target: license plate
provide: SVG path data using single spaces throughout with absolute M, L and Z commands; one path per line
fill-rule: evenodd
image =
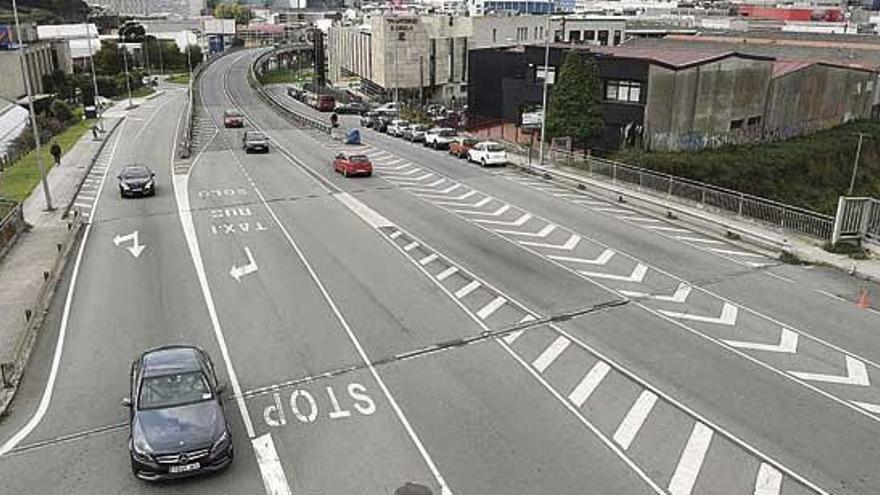
M 193 463 L 189 464 L 172 466 L 168 469 L 172 473 L 182 473 L 194 471 L 200 468 L 200 463 Z

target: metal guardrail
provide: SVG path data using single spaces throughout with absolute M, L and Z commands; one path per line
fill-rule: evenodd
M 591 178 L 634 186 L 639 191 L 663 198 L 736 218 L 749 220 L 782 230 L 795 232 L 823 240 L 831 239 L 834 228 L 834 217 L 798 207 L 700 182 L 617 162 L 594 157 L 575 155 L 567 152 L 553 151 L 549 157 L 551 162 L 587 171 Z
M 839 199 L 833 234 L 831 239 L 834 244 L 842 240 L 870 241 L 876 243 L 880 242 L 880 200 L 868 197 L 841 197 Z
M 12 245 L 18 235 L 24 228 L 25 224 L 22 204 L 10 200 L 0 199 L 0 259 L 5 254 Z
M 110 130 L 105 133 L 101 143 L 90 159 L 88 165 L 82 175 L 77 185 L 76 190 L 68 202 L 61 217 L 62 219 L 66 219 L 69 215 L 74 203 L 76 200 L 87 178 L 98 158 L 101 154 L 112 136 L 116 130 L 121 124 L 125 117 L 120 117 Z
M 197 82 L 200 75 L 209 65 L 219 58 L 230 53 L 237 51 L 237 49 L 231 49 L 220 53 L 209 55 L 206 59 L 199 63 L 193 71 L 188 84 L 187 93 L 187 98 L 185 110 L 185 125 L 182 125 L 181 134 L 178 139 L 178 158 L 182 159 L 186 159 L 190 157 L 192 153 L 192 147 L 193 129 L 195 114 L 194 110 L 195 106 L 194 102 L 198 100 L 198 94 L 199 88 Z
M 310 116 L 300 113 L 281 102 L 268 93 L 259 81 L 257 74 L 266 59 L 270 57 L 275 52 L 274 51 L 268 51 L 256 57 L 249 68 L 247 77 L 249 85 L 255 90 L 260 98 L 270 105 L 281 111 L 281 115 L 296 124 L 313 128 L 329 135 L 332 131 L 332 125 L 320 121 Z

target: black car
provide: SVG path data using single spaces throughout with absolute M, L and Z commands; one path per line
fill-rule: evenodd
M 120 195 L 123 197 L 140 196 L 150 196 L 155 195 L 155 174 L 149 167 L 139 164 L 125 166 L 117 177 L 119 184 Z
M 196 346 L 176 345 L 156 348 L 145 352 L 132 364 L 130 378 L 130 396 L 122 401 L 130 410 L 130 434 L 129 447 L 133 474 L 138 478 L 149 481 L 190 476 L 223 469 L 233 461 L 232 439 L 220 395 L 225 388 L 218 383 L 210 357 Z
M 394 117 L 385 115 L 379 117 L 375 124 L 373 125 L 373 129 L 381 133 L 387 133 L 388 127 L 392 120 L 394 120 Z
M 335 110 L 336 113 L 341 114 L 347 114 L 362 115 L 369 111 L 369 107 L 365 103 L 355 101 L 347 103 L 338 105 Z

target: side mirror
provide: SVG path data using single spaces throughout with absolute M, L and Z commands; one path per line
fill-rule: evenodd
M 155 177 L 155 173 L 151 173 L 151 178 L 154 178 Z
M 121 406 L 129 408 L 133 405 L 132 404 L 131 399 L 128 397 L 124 397 L 126 398 L 121 399 L 120 404 Z

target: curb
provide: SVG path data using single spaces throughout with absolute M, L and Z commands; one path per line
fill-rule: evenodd
M 70 253 L 82 234 L 84 224 L 76 214 L 73 221 L 68 223 L 69 234 L 63 245 L 58 245 L 59 251 L 49 272 L 44 272 L 46 279 L 40 291 L 33 309 L 33 316 L 27 321 L 25 331 L 18 342 L 14 344 L 15 348 L 13 361 L 5 363 L 0 363 L 0 376 L 11 385 L 0 389 L 0 420 L 5 416 L 12 401 L 18 390 L 18 386 L 48 312 L 51 301 L 66 266 Z
M 110 130 L 104 136 L 98 148 L 90 159 L 89 164 L 81 178 L 72 197 L 66 206 L 64 212 L 61 217 L 62 220 L 67 218 L 72 207 L 77 197 L 80 192 L 85 181 L 92 169 L 97 159 L 100 155 L 109 139 L 125 118 L 125 116 L 119 118 Z

